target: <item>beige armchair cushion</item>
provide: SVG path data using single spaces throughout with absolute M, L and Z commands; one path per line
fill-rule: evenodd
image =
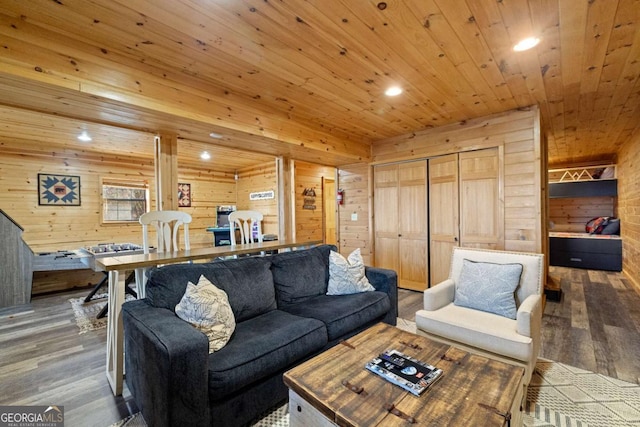
M 487 312 L 461 307 L 451 303 L 441 309 L 430 312 L 423 310 L 416 312 L 416 325 L 418 329 L 428 331 L 436 335 L 445 337 L 464 344 L 521 361 L 527 361 L 532 357 L 533 349 L 531 337 L 517 333 L 517 320 Z

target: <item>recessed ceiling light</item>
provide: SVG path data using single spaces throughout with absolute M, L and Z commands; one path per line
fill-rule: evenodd
M 525 51 L 534 47 L 539 44 L 540 40 L 539 38 L 534 37 L 530 37 L 522 40 L 513 47 L 513 50 L 518 52 L 523 51 Z
M 205 151 L 201 153 L 200 158 L 203 160 L 208 160 L 212 157 L 211 156 L 207 151 Z
M 77 139 L 84 142 L 88 142 L 92 141 L 92 139 L 86 131 L 83 131 L 79 136 L 78 134 Z
M 219 139 L 223 138 L 223 135 L 213 132 L 212 132 L 208 135 L 212 138 Z
M 393 87 L 389 87 L 385 92 L 385 95 L 390 96 L 396 96 L 402 93 L 403 91 L 400 87 L 396 86 L 391 86 Z

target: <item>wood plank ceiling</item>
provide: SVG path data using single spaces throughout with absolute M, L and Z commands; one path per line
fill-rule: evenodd
M 552 165 L 611 159 L 619 148 L 640 127 L 640 0 L 299 0 L 5 0 L 0 3 L 0 104 L 140 131 L 171 131 L 191 140 L 211 144 L 210 131 L 224 135 L 216 144 L 335 165 L 368 160 L 372 142 L 424 129 L 536 104 L 540 106 L 549 142 L 549 160 Z M 541 38 L 541 44 L 528 52 L 513 52 L 512 45 L 529 35 Z M 397 97 L 384 97 L 384 90 L 391 85 L 400 85 L 405 91 Z

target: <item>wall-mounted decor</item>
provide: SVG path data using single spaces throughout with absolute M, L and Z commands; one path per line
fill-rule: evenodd
M 272 189 L 267 191 L 255 192 L 250 193 L 250 200 L 257 200 L 274 199 L 275 197 L 275 193 Z
M 80 177 L 76 176 L 52 174 L 38 174 L 38 185 L 39 205 L 74 206 L 80 206 L 81 202 L 80 193 Z
M 316 209 L 315 200 L 316 194 L 314 188 L 305 188 L 303 192 L 304 200 L 303 205 L 303 209 L 310 210 L 314 210 Z
M 192 201 L 191 192 L 191 183 L 178 183 L 178 207 L 191 207 L 191 199 Z

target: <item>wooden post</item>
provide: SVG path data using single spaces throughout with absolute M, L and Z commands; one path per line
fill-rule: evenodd
M 295 208 L 294 161 L 289 158 L 280 156 L 276 158 L 277 169 L 278 201 L 279 235 L 279 239 L 295 239 Z
M 161 134 L 154 137 L 155 153 L 155 170 L 156 192 L 156 210 L 177 210 L 178 206 L 177 195 L 178 180 L 177 163 L 177 134 Z

